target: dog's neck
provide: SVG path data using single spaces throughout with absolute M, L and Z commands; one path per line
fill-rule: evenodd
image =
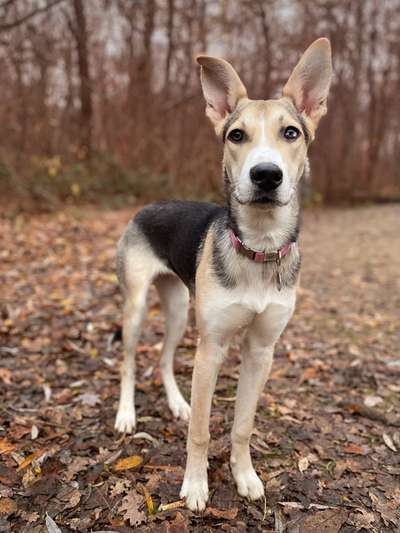
M 288 243 L 296 240 L 298 232 L 299 220 L 299 204 L 297 196 L 296 194 L 287 205 L 274 207 L 247 205 L 239 204 L 234 198 L 230 198 L 228 203 L 229 221 L 230 226 L 244 244 L 251 249 L 259 251 L 275 251 Z

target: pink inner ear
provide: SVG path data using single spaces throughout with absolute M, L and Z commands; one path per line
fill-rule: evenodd
M 229 111 L 228 96 L 228 89 L 220 82 L 215 79 L 209 78 L 204 77 L 203 82 L 203 86 L 205 93 L 207 97 L 207 104 L 211 107 L 219 114 L 223 117 Z

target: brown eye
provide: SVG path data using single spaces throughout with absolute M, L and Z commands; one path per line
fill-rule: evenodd
M 228 137 L 229 140 L 235 143 L 239 143 L 243 141 L 244 137 L 244 131 L 240 129 L 234 129 L 229 132 Z
M 297 139 L 300 135 L 300 131 L 295 127 L 293 126 L 289 126 L 287 127 L 286 127 L 283 133 L 283 136 L 289 141 L 293 141 Z

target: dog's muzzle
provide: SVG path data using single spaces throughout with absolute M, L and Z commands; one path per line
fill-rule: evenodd
M 279 166 L 273 163 L 261 163 L 256 165 L 250 169 L 250 178 L 253 184 L 257 186 L 260 189 L 265 192 L 269 192 L 273 191 L 278 188 L 281 184 L 283 179 L 283 173 Z

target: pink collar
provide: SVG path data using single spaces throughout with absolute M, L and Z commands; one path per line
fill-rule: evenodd
M 233 248 L 238 252 L 252 260 L 259 263 L 274 262 L 280 266 L 281 258 L 286 256 L 289 252 L 293 243 L 291 242 L 283 246 L 276 251 L 272 252 L 258 251 L 253 250 L 245 245 L 236 235 L 233 230 L 230 230 L 230 238 Z

